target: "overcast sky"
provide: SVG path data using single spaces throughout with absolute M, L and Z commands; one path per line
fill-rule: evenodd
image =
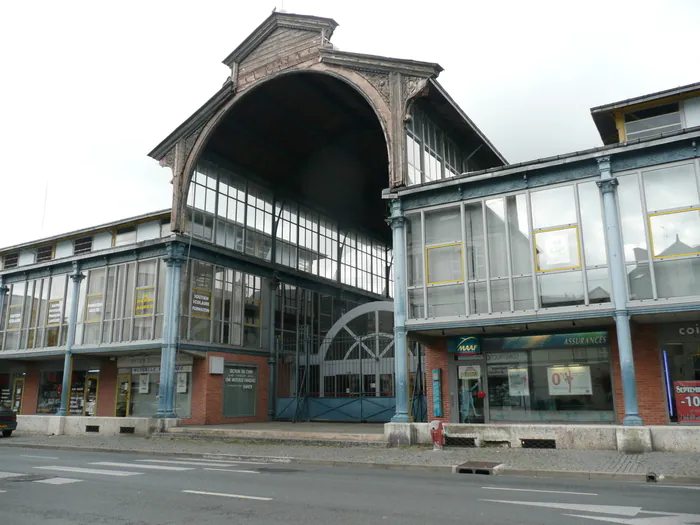
M 2 3 L 0 18 L 0 247 L 170 207 L 170 173 L 146 154 L 223 85 L 228 69 L 220 62 L 276 7 L 291 12 L 331 17 L 339 23 L 332 42 L 343 50 L 439 62 L 445 70 L 438 80 L 511 163 L 597 146 L 601 144 L 589 114 L 590 107 L 700 80 L 697 38 L 700 21 L 700 0 L 653 1 L 491 1 L 287 0 L 223 1 L 125 0 L 114 2 L 40 0 Z

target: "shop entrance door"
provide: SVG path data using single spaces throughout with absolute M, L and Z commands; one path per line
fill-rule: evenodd
M 84 416 L 96 416 L 97 400 L 97 396 L 99 381 L 99 376 L 87 376 L 85 383 Z
M 117 379 L 117 393 L 115 413 L 116 417 L 126 417 L 130 415 L 130 402 L 131 380 L 130 375 L 119 375 Z
M 458 372 L 458 381 L 459 423 L 485 423 L 485 379 L 483 376 L 484 367 L 479 364 L 461 364 L 457 366 Z
M 16 414 L 21 414 L 24 389 L 25 379 L 23 378 L 15 378 L 13 386 L 12 403 L 12 409 Z

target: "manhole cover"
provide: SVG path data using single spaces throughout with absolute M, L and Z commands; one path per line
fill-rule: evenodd
M 5 482 L 28 482 L 44 480 L 49 478 L 49 476 L 40 475 L 36 475 L 28 474 L 30 475 L 15 476 L 2 479 Z
M 472 474 L 491 475 L 495 475 L 502 464 L 494 462 L 485 462 L 474 461 L 463 463 L 454 467 L 454 472 L 460 474 Z

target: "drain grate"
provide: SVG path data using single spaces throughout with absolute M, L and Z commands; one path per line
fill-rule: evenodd
M 498 468 L 503 464 L 492 462 L 465 462 L 453 468 L 453 472 L 459 474 L 467 474 L 490 475 L 496 475 Z
M 135 427 L 131 426 L 120 426 L 119 434 L 135 434 Z
M 521 439 L 521 444 L 522 448 L 541 449 L 556 449 L 556 441 L 553 439 Z
M 482 448 L 510 448 L 510 441 L 504 440 L 482 440 L 481 444 Z
M 445 441 L 444 445 L 447 447 L 452 447 L 475 448 L 476 446 L 476 438 L 472 437 L 466 437 L 450 435 L 445 435 Z
M 95 425 L 86 425 L 85 430 L 86 433 L 99 433 L 100 427 L 101 426 Z

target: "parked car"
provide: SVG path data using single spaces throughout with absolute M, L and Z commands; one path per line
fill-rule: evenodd
M 12 433 L 17 427 L 17 417 L 15 413 L 11 409 L 1 406 L 0 407 L 0 430 L 2 433 L 3 437 L 9 437 Z

